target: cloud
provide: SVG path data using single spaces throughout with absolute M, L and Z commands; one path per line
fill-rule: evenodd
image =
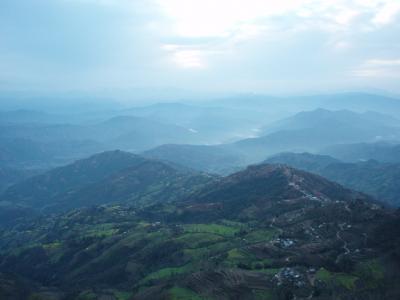
M 398 59 L 371 59 L 366 61 L 362 63 L 360 67 L 353 71 L 353 74 L 357 77 L 383 78 L 387 77 L 400 79 L 400 58 Z
M 0 0 L 0 82 L 14 86 L 69 89 L 123 88 L 135 86 L 169 86 L 188 89 L 208 89 L 216 86 L 226 90 L 264 89 L 268 91 L 278 86 L 283 89 L 318 86 L 328 82 L 332 86 L 348 86 L 353 79 L 366 84 L 383 85 L 391 81 L 390 86 L 395 86 L 398 70 L 395 59 L 400 51 L 399 0 L 157 0 Z M 379 77 L 386 79 L 367 81 Z
M 235 34 L 238 28 L 248 25 L 253 25 L 261 20 L 268 23 L 279 17 L 297 16 L 305 20 L 312 20 L 319 21 L 319 24 L 333 25 L 337 28 L 349 26 L 355 22 L 357 18 L 368 17 L 368 25 L 384 25 L 393 22 L 400 10 L 400 2 L 391 0 L 295 0 L 284 0 L 278 1 L 272 0 L 158 0 L 161 11 L 169 19 L 172 33 L 184 37 L 228 37 Z
M 207 52 L 200 49 L 196 49 L 195 47 L 191 47 L 175 45 L 164 45 L 162 48 L 166 51 L 172 54 L 172 59 L 171 57 L 172 62 L 183 68 L 187 68 L 202 69 L 206 67 L 205 57 Z
M 197 46 L 190 49 L 170 52 L 177 65 L 181 67 L 185 65 L 200 69 L 209 64 L 215 54 L 232 52 L 243 43 L 258 40 L 270 41 L 271 37 L 276 42 L 280 42 L 279 35 L 289 39 L 303 32 L 324 32 L 330 40 L 338 41 L 334 43 L 329 42 L 337 52 L 344 52 L 357 46 L 351 40 L 356 35 L 361 35 L 367 32 L 377 32 L 380 27 L 389 25 L 395 21 L 400 7 L 400 3 L 389 0 L 294 0 L 218 0 L 158 0 L 161 13 L 165 16 L 166 37 L 179 37 L 183 40 L 175 45 L 183 47 L 187 46 L 185 38 L 190 40 L 190 45 L 197 38 Z
M 238 29 L 242 24 L 250 24 L 257 19 L 262 17 L 278 15 L 299 7 L 307 1 L 303 0 L 293 1 L 283 0 L 279 1 L 263 0 L 221 0 L 217 1 L 211 0 L 159 0 L 159 4 L 162 10 L 171 21 L 172 23 L 171 27 L 174 33 L 180 36 L 187 37 L 228 37 Z
M 390 1 L 392 2 L 385 3 L 382 7 L 376 14 L 372 21 L 374 24 L 380 26 L 389 24 L 395 21 L 396 17 L 399 15 L 400 11 L 400 1 Z

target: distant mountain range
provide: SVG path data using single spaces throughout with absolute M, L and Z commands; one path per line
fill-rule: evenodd
M 361 142 L 371 142 L 383 140 L 400 140 L 400 122 L 393 118 L 374 113 L 365 113 L 361 114 L 348 111 L 330 111 L 322 109 L 318 109 L 307 112 L 302 112 L 264 128 L 263 131 L 266 135 L 256 138 L 239 141 L 232 145 L 233 148 L 245 153 L 254 159 L 260 159 L 262 155 L 277 153 L 284 151 L 317 151 L 322 148 L 335 144 L 339 144 Z
M 245 165 L 263 160 L 265 156 L 284 151 L 318 151 L 333 144 L 374 142 L 388 140 L 394 141 L 399 140 L 398 115 L 400 100 L 384 96 L 356 93 L 291 97 L 276 97 L 246 94 L 210 101 L 193 101 L 162 103 L 124 109 L 116 105 L 107 108 L 93 107 L 93 113 L 77 106 L 76 110 L 58 111 L 52 103 L 50 113 L 38 110 L 20 109 L 12 111 L 0 111 L 0 165 L 16 168 L 27 167 L 46 168 L 65 164 L 92 154 L 107 150 L 120 149 L 139 153 L 166 144 L 189 144 L 200 145 L 227 144 L 223 152 L 240 157 L 232 160 L 241 160 Z M 223 172 L 236 167 L 223 165 Z M 222 169 L 218 167 L 203 167 L 206 170 Z M 27 148 L 32 149 L 31 153 L 22 153 Z M 217 153 L 220 149 L 207 151 Z M 22 146 L 23 142 L 31 146 Z
M 172 145 L 158 147 L 145 152 L 144 155 L 183 164 L 188 167 L 209 172 L 227 173 L 252 163 L 256 163 L 264 160 L 266 156 L 287 151 L 301 152 L 308 151 L 317 152 L 337 144 L 342 144 L 358 142 L 371 142 L 385 140 L 400 140 L 400 122 L 395 118 L 381 114 L 369 112 L 365 113 L 358 113 L 347 111 L 330 111 L 321 109 L 311 111 L 302 112 L 266 127 L 262 130 L 266 135 L 255 138 L 246 139 L 227 144 L 206 146 Z
M 89 125 L 71 124 L 44 124 L 40 123 L 32 124 L 9 124 L 0 126 L 0 138 L 17 138 L 30 139 L 39 142 L 48 142 L 65 140 L 72 141 L 79 141 L 90 140 L 102 143 L 115 143 L 120 139 L 124 140 L 127 146 L 141 150 L 162 143 L 181 140 L 187 142 L 193 141 L 195 136 L 194 133 L 182 127 L 174 125 L 161 123 L 143 118 L 128 116 L 120 116 L 98 123 Z M 128 137 L 123 139 L 124 135 Z
M 341 93 L 339 94 L 332 94 L 298 97 L 294 97 L 294 99 L 306 102 L 308 101 L 313 102 L 318 106 L 330 110 L 338 110 L 345 109 L 360 112 L 372 111 L 393 116 L 399 119 L 400 117 L 400 102 L 398 98 L 382 95 L 363 93 Z
M 155 121 L 129 116 L 120 116 L 95 124 L 49 124 L 37 123 L 29 124 L 25 123 L 19 124 L 0 124 L 0 165 L 11 167 L 31 166 L 40 168 L 69 163 L 73 160 L 103 151 L 119 148 L 139 152 L 160 145 L 173 142 L 178 143 L 194 143 L 200 141 L 194 132 L 179 126 L 159 123 Z
M 319 108 L 315 110 L 301 112 L 290 117 L 273 123 L 266 126 L 262 131 L 263 135 L 266 135 L 275 132 L 286 130 L 290 130 L 309 129 L 321 127 L 323 125 L 332 129 L 341 129 L 344 127 L 354 130 L 365 131 L 372 129 L 376 131 L 382 130 L 384 132 L 392 130 L 392 127 L 399 129 L 400 125 L 400 120 L 388 115 L 369 111 L 362 113 L 358 113 L 347 110 L 341 110 L 333 111 Z
M 8 111 L 0 111 L 0 124 L 4 124 L 27 123 L 49 123 L 60 122 L 60 115 L 51 114 L 40 111 L 29 110 L 23 109 Z
M 334 157 L 344 161 L 353 162 L 371 160 L 375 160 L 383 162 L 400 163 L 400 142 L 377 142 L 375 143 L 367 143 L 345 144 L 341 144 L 329 146 L 320 150 L 319 153 L 330 155 Z

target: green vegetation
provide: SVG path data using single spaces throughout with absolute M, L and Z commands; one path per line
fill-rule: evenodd
M 132 295 L 132 293 L 123 291 L 112 290 L 108 290 L 107 293 L 108 295 L 112 294 L 115 298 L 117 300 L 127 300 L 131 299 Z M 80 293 L 79 296 L 78 295 L 77 300 L 94 300 L 99 299 L 99 295 L 94 292 L 90 290 Z
M 237 228 L 229 226 L 216 224 L 189 224 L 183 226 L 185 232 L 196 233 L 210 233 L 223 236 L 224 237 L 231 237 L 235 235 L 235 234 L 239 232 L 239 228 Z
M 238 260 L 245 259 L 247 256 L 244 252 L 236 248 L 229 251 L 228 250 L 228 255 L 227 259 L 230 260 Z
M 199 232 L 190 232 L 182 235 L 177 238 L 176 237 L 176 241 L 182 242 L 184 243 L 186 248 L 191 248 L 191 249 L 200 247 L 218 242 L 224 240 L 224 238 L 219 235 L 213 234 L 215 233 Z
M 270 300 L 277 299 L 273 296 L 275 295 L 269 290 L 255 290 L 253 291 L 254 299 L 257 300 Z
M 184 254 L 189 257 L 193 261 L 195 261 L 203 259 L 208 259 L 212 256 L 216 254 L 221 253 L 231 248 L 233 243 L 229 242 L 225 242 L 223 239 L 221 242 L 217 241 L 204 247 L 194 248 L 185 248 L 183 251 Z
M 145 278 L 140 281 L 140 285 L 145 284 L 152 280 L 157 280 L 169 278 L 178 275 L 183 274 L 192 270 L 192 264 L 188 264 L 180 267 L 170 267 L 161 269 L 146 276 Z
M 48 251 L 55 250 L 61 247 L 63 245 L 59 242 L 52 242 L 54 243 L 43 244 L 42 247 L 46 250 Z
M 175 286 L 168 291 L 169 293 L 170 298 L 168 299 L 175 300 L 206 300 L 205 298 L 201 297 L 193 291 L 186 288 L 179 287 Z
M 85 291 L 81 293 L 80 294 L 77 299 L 78 300 L 93 300 L 97 299 L 97 295 L 92 291 Z
M 255 230 L 249 233 L 245 236 L 243 237 L 247 240 L 245 241 L 257 243 L 258 242 L 266 242 L 271 240 L 276 236 L 277 232 L 275 229 L 262 229 L 260 230 Z
M 349 290 L 351 290 L 355 288 L 355 284 L 356 282 L 359 278 L 355 276 L 349 274 L 341 273 L 333 273 L 323 268 L 321 268 L 316 274 L 316 279 L 317 279 L 331 285 L 339 285 Z
M 349 290 L 351 290 L 355 288 L 355 284 L 358 279 L 358 277 L 352 275 L 346 274 L 337 274 L 335 277 L 336 280 L 343 286 Z
M 98 237 L 107 237 L 112 236 L 118 232 L 118 230 L 116 229 L 102 229 L 96 230 L 98 229 L 94 229 L 87 232 L 87 236 Z
M 117 299 L 118 300 L 130 300 L 132 297 L 132 293 L 129 292 L 117 291 L 113 293 L 115 294 L 114 295 Z
M 356 268 L 356 274 L 363 280 L 364 284 L 366 284 L 368 288 L 374 288 L 378 287 L 383 280 L 385 276 L 384 269 L 380 261 L 376 259 L 375 259 L 359 263 Z
M 323 268 L 319 269 L 315 276 L 317 280 L 320 280 L 326 282 L 328 282 L 333 279 L 331 278 L 333 277 L 332 273 L 325 269 L 326 268 Z
M 257 180 L 252 182 L 247 173 L 243 182 L 235 177 L 222 185 L 213 187 L 217 194 L 194 205 L 187 199 L 178 203 L 168 202 L 147 208 L 120 205 L 93 207 L 74 211 L 56 216 L 44 216 L 33 221 L 23 221 L 16 226 L 0 230 L 0 268 L 0 299 L 2 290 L 9 290 L 14 278 L 2 279 L 3 274 L 16 274 L 23 280 L 22 284 L 14 283 L 23 292 L 25 281 L 38 298 L 48 293 L 67 294 L 70 299 L 91 300 L 103 297 L 118 300 L 141 299 L 204 300 L 204 295 L 239 299 L 262 300 L 308 297 L 314 287 L 325 298 L 333 296 L 339 299 L 349 296 L 360 299 L 369 292 L 379 294 L 388 287 L 391 292 L 396 290 L 392 282 L 399 282 L 394 271 L 385 277 L 384 259 L 390 262 L 396 247 L 398 225 L 385 224 L 386 219 L 396 221 L 395 216 L 365 202 L 362 197 L 330 183 L 319 177 L 309 181 L 310 174 L 299 181 L 300 187 L 312 196 L 327 193 L 326 198 L 340 200 L 319 202 L 299 197 L 298 191 L 287 185 L 286 177 L 297 178 L 303 175 L 287 168 L 281 170 L 271 166 L 257 171 Z M 350 265 L 336 264 L 337 254 L 343 253 L 343 246 L 337 236 L 338 217 L 346 225 L 340 237 L 346 240 L 349 251 L 345 256 Z M 375 241 L 367 250 L 361 247 L 366 240 L 360 232 L 368 232 L 368 238 Z M 215 199 L 228 199 L 233 196 L 235 201 L 218 204 Z M 238 180 L 240 187 L 230 186 L 225 194 L 226 185 Z M 384 224 L 390 228 L 391 240 L 385 234 Z M 254 196 L 254 201 L 247 201 L 249 193 Z M 208 189 L 203 197 L 210 197 Z M 287 240 L 295 241 L 288 246 Z M 383 248 L 391 251 L 382 253 Z M 260 179 L 260 173 L 266 176 Z M 270 175 L 274 180 L 268 181 Z
M 227 256 L 224 262 L 226 266 L 231 267 L 237 267 L 240 265 L 239 264 L 244 266 L 245 265 L 249 268 L 251 268 L 252 263 L 255 259 L 254 256 L 248 253 L 241 249 L 235 248 L 233 249 L 232 249 L 227 252 Z
M 208 259 L 212 254 L 212 252 L 206 247 L 202 248 L 188 249 L 184 249 L 183 251 L 184 255 L 190 259 L 192 261 L 197 261 L 203 259 Z

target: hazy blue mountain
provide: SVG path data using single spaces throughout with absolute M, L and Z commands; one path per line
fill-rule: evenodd
M 382 140 L 400 140 L 400 127 L 386 125 L 396 123 L 396 119 L 373 113 L 358 113 L 347 111 L 330 111 L 323 109 L 318 109 L 313 111 L 301 112 L 293 116 L 277 122 L 266 127 L 262 130 L 266 135 L 256 138 L 247 139 L 239 141 L 230 145 L 230 148 L 245 154 L 250 158 L 252 163 L 263 158 L 263 156 L 286 151 L 301 152 L 308 151 L 315 152 L 322 148 L 326 147 L 333 144 L 363 142 L 370 142 Z
M 343 109 L 351 110 L 359 112 L 373 111 L 394 116 L 397 118 L 400 118 L 400 99 L 388 96 L 375 94 L 363 93 L 343 93 L 337 94 L 318 95 L 310 97 L 302 97 L 305 99 L 317 102 L 319 102 L 319 107 L 321 107 L 332 110 Z
M 21 110 L 5 111 L 0 111 L 0 124 L 9 123 L 49 123 L 60 122 L 60 116 L 54 115 L 39 111 L 29 110 L 19 109 Z
M 370 111 L 363 113 L 358 113 L 347 110 L 343 110 L 333 111 L 319 108 L 315 110 L 301 112 L 292 116 L 269 125 L 260 132 L 265 135 L 271 133 L 279 131 L 292 130 L 307 129 L 319 127 L 323 127 L 340 130 L 346 128 L 349 130 L 357 130 L 363 133 L 365 131 L 372 130 L 371 136 L 380 134 L 384 137 L 391 134 L 396 135 L 395 130 L 399 131 L 400 125 L 400 120 L 390 116 Z
M 400 144 L 396 143 L 384 142 L 378 142 L 376 143 L 367 143 L 345 144 L 334 145 L 321 149 L 320 153 L 324 153 L 328 155 L 332 156 L 344 161 L 348 161 L 352 162 L 369 160 L 371 159 L 383 162 L 389 162 L 400 163 Z
M 333 144 L 372 141 L 384 139 L 400 139 L 400 121 L 393 117 L 373 112 L 358 113 L 345 110 L 337 111 L 331 111 L 323 109 L 319 109 L 311 111 L 301 112 L 265 127 L 263 131 L 266 135 L 254 138 L 243 139 L 236 142 L 219 145 L 200 146 L 186 145 L 168 145 L 149 150 L 144 154 L 150 156 L 175 162 L 194 169 L 223 174 L 236 170 L 248 164 L 260 162 L 268 155 L 288 151 L 300 152 L 309 151 L 316 152 Z
M 139 144 L 140 139 L 147 134 L 161 137 L 168 133 L 167 139 L 176 134 L 178 141 L 184 133 L 186 140 L 194 136 L 194 133 L 182 127 L 174 125 L 166 124 L 144 118 L 128 116 L 118 116 L 101 122 L 89 125 L 75 124 L 48 124 L 38 123 L 32 124 L 28 123 L 20 124 L 11 124 L 0 126 L 0 137 L 5 138 L 25 138 L 45 142 L 63 139 L 68 140 L 91 140 L 103 142 L 111 141 L 120 136 L 132 133 L 132 138 L 134 138 L 134 133 L 141 134 L 137 138 Z
M 77 110 L 74 114 L 64 115 L 25 110 L 11 111 L 0 113 L 5 122 L 0 122 L 0 139 L 4 140 L 2 154 L 3 158 L 13 152 L 18 153 L 23 150 L 13 151 L 13 140 L 25 140 L 32 144 L 30 154 L 14 155 L 16 162 L 45 165 L 60 165 L 97 152 L 118 148 L 131 151 L 139 152 L 166 144 L 199 144 L 228 143 L 223 152 L 240 157 L 245 157 L 244 164 L 260 161 L 267 155 L 284 151 L 316 151 L 332 144 L 366 142 L 373 142 L 378 140 L 399 139 L 398 121 L 393 117 L 370 111 L 365 106 L 364 113 L 356 113 L 344 110 L 337 111 L 317 110 L 302 112 L 288 117 L 287 116 L 305 109 L 314 109 L 319 106 L 324 107 L 323 103 L 347 103 L 342 99 L 359 99 L 363 95 L 344 94 L 342 95 L 280 98 L 258 95 L 244 95 L 212 101 L 200 102 L 196 104 L 170 103 L 163 103 L 122 110 L 117 107 L 107 112 L 99 111 L 92 113 Z M 383 99 L 382 106 L 394 108 L 397 99 Z M 204 170 L 220 170 L 220 166 L 215 166 Z M 278 116 L 287 118 L 276 122 Z M 232 143 L 250 137 L 253 139 Z M 264 131 L 258 131 L 264 124 Z M 211 150 L 208 152 L 219 152 L 219 150 Z M 224 163 L 221 169 L 226 169 Z
M 297 168 L 318 174 L 347 187 L 367 193 L 391 205 L 400 206 L 400 163 L 384 163 L 372 160 L 354 163 L 345 163 L 331 157 L 324 155 L 317 155 L 306 153 L 283 153 L 271 157 L 264 162 L 271 163 L 285 164 Z
M 197 134 L 184 127 L 170 124 L 162 123 L 148 119 L 129 116 L 119 116 L 93 126 L 94 135 L 98 135 L 104 143 L 112 144 L 115 147 L 127 149 L 134 151 L 139 151 L 168 143 L 193 143 L 201 141 L 197 136 Z
M 36 161 L 43 160 L 47 158 L 47 154 L 45 147 L 39 143 L 33 141 L 28 139 L 16 138 L 0 138 L 0 165 L 4 166 L 8 166 L 14 163 L 24 162 L 29 161 Z
M 145 118 L 129 116 L 119 116 L 98 123 L 90 124 L 56 124 L 34 123 L 10 123 L 0 124 L 0 161 L 6 162 L 12 166 L 25 165 L 60 165 L 102 151 L 118 148 L 138 152 L 167 143 L 198 143 L 203 140 L 194 132 L 181 126 L 162 123 Z
M 144 117 L 170 124 L 176 124 L 192 130 L 207 143 L 220 143 L 226 141 L 250 136 L 255 134 L 254 129 L 258 128 L 265 120 L 265 116 L 262 111 L 253 109 L 245 109 L 229 106 L 217 106 L 209 102 L 199 103 L 194 104 L 172 103 L 160 103 L 148 106 L 132 108 L 123 112 L 137 116 Z
M 285 153 L 280 153 L 272 156 L 265 160 L 265 163 L 278 164 L 286 164 L 292 167 L 312 172 L 318 171 L 322 170 L 332 164 L 342 163 L 341 161 L 327 155 L 320 155 L 308 153 L 306 152 L 302 153 L 298 153 L 284 152 Z
M 400 98 L 378 94 L 357 92 L 345 92 L 343 93 L 313 94 L 311 95 L 294 95 L 283 97 L 270 97 L 259 95 L 254 102 L 250 96 L 248 101 L 241 100 L 245 105 L 252 105 L 262 107 L 267 105 L 275 109 L 273 110 L 290 112 L 292 114 L 301 111 L 316 110 L 314 109 L 321 108 L 331 110 L 348 110 L 363 113 L 370 111 L 389 115 L 400 119 Z M 240 98 L 236 101 L 240 103 Z
M 171 144 L 167 145 L 163 145 L 149 150 L 142 153 L 142 155 L 146 157 L 159 159 L 173 162 L 195 170 L 203 171 L 211 173 L 224 174 L 231 173 L 236 169 L 244 164 L 244 159 L 241 155 L 222 146 L 191 145 L 182 145 Z
M 264 122 L 270 120 L 275 121 L 279 118 L 283 118 L 301 111 L 307 111 L 319 108 L 330 110 L 349 110 L 362 113 L 370 111 L 377 112 L 400 118 L 400 98 L 376 94 L 366 93 L 346 92 L 348 93 L 315 94 L 309 95 L 274 96 L 258 94 L 244 94 L 228 97 L 221 99 L 210 101 L 210 105 L 217 105 L 242 109 L 262 111 L 266 117 Z
M 0 201 L 0 231 L 5 227 L 13 226 L 17 226 L 20 224 L 37 217 L 35 211 L 27 207 L 4 201 Z
M 24 180 L 28 178 L 39 174 L 45 170 L 35 169 L 14 169 L 6 167 L 1 167 L 0 165 L 0 193 L 1 193 L 7 188 L 12 185 Z
M 27 110 L 48 112 L 52 114 L 69 114 L 84 113 L 91 114 L 105 110 L 112 111 L 121 107 L 120 103 L 109 98 L 80 92 L 76 93 L 72 92 L 60 93 L 45 93 L 33 91 L 26 92 L 22 91 L 8 92 L 2 91 L 0 94 L 0 99 L 2 110 L 12 111 L 13 110 Z
M 47 142 L 65 140 L 77 140 L 88 139 L 88 135 L 87 130 L 83 127 L 79 125 L 75 124 L 65 124 L 59 123 L 55 124 L 37 123 L 23 123 L 19 124 L 12 124 L 0 125 L 0 138 L 10 138 L 29 139 L 38 142 Z
M 94 141 L 86 140 L 66 140 L 61 138 L 57 140 L 49 141 L 39 141 L 23 138 L 0 138 L 0 166 L 17 169 L 29 168 L 30 169 L 39 169 L 48 168 L 65 164 L 74 160 L 108 149 L 105 145 Z

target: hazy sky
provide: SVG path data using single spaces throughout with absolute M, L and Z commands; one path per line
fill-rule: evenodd
M 29 89 L 48 90 L 102 90 L 142 88 L 176 88 L 201 91 L 246 91 L 266 92 L 311 91 L 376 88 L 400 92 L 400 0 L 175 0 L 0 0 L 0 89 L 7 90 Z

